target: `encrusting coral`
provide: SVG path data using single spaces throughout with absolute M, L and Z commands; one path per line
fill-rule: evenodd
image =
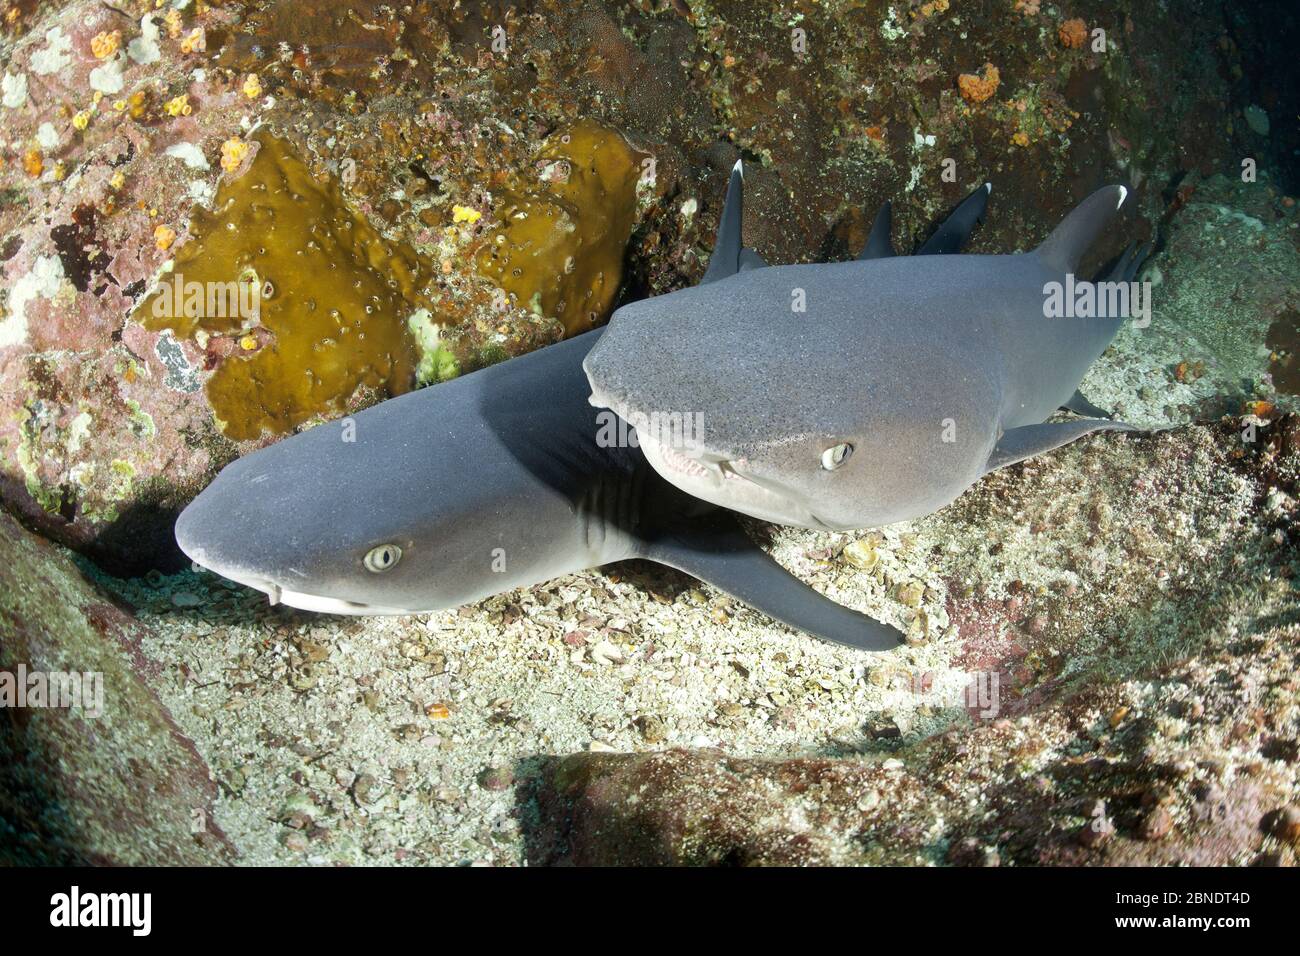
M 364 386 L 392 396 L 409 390 L 414 382 L 415 351 L 404 318 L 426 304 L 430 267 L 406 244 L 389 241 L 345 205 L 336 181 L 320 183 L 285 141 L 263 131 L 252 137 L 259 148 L 246 173 L 221 183 L 213 211 L 195 208 L 188 241 L 178 249 L 170 271 L 143 302 L 138 313 L 147 327 L 197 339 L 216 368 L 205 387 L 222 433 L 235 440 L 254 440 L 264 433 L 283 434 L 315 416 L 342 411 L 357 389 Z
M 515 298 L 520 305 L 542 315 L 559 318 L 569 336 L 592 329 L 607 318 L 621 283 L 623 255 L 635 221 L 637 180 L 640 175 L 640 156 L 618 131 L 591 121 L 581 121 L 562 133 L 552 136 L 539 151 L 536 162 L 544 168 L 541 185 L 520 185 L 506 193 L 497 213 L 501 222 L 477 257 L 477 270 Z
M 958 78 L 958 87 L 963 98 L 969 103 L 983 103 L 992 97 L 1000 84 L 1000 70 L 991 63 L 986 63 L 979 73 L 973 74 L 961 74 Z

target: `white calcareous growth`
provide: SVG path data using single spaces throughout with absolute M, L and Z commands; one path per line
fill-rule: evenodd
M 124 72 L 127 59 L 119 53 L 90 72 L 89 81 L 91 88 L 96 91 L 107 95 L 119 93 L 124 88 Z
M 48 152 L 56 148 L 59 141 L 58 133 L 52 123 L 48 122 L 44 122 L 39 127 L 36 134 L 37 143 L 44 150 Z
M 46 32 L 46 46 L 34 53 L 29 63 L 31 71 L 40 75 L 48 75 L 60 71 L 71 62 L 71 38 L 64 33 L 61 28 L 56 26 Z
M 141 20 L 141 35 L 131 40 L 127 50 L 129 56 L 135 63 L 143 65 L 157 62 L 161 57 L 161 49 L 158 41 L 160 29 L 154 17 L 150 14 L 145 14 Z
M 0 102 L 5 108 L 16 109 L 21 107 L 27 102 L 28 92 L 27 75 L 20 73 L 15 76 L 6 72 L 0 79 Z
M 187 191 L 188 196 L 195 202 L 206 206 L 211 204 L 215 196 L 215 188 L 211 183 L 201 180 L 195 179 L 188 184 Z
M 197 144 L 190 142 L 181 142 L 168 147 L 165 152 L 170 157 L 180 159 L 188 168 L 198 170 L 210 170 L 210 164 L 202 150 Z
M 63 285 L 65 276 L 61 259 L 57 255 L 38 257 L 31 270 L 19 277 L 12 287 L 8 303 L 8 315 L 0 321 L 0 348 L 20 344 L 26 341 L 28 328 L 25 310 L 28 303 L 38 298 L 52 299 Z

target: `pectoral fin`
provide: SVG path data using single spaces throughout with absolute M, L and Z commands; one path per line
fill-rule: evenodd
M 648 543 L 642 556 L 693 575 L 791 627 L 829 641 L 865 650 L 880 651 L 896 648 L 904 638 L 900 632 L 865 615 L 838 604 L 797 579 L 750 540 L 731 516 L 712 515 L 696 524 L 670 531 Z
M 1112 419 L 1114 414 L 1101 408 L 1091 402 L 1077 390 L 1073 395 L 1062 407 L 1077 414 L 1093 418 Z
M 984 469 L 984 474 L 1054 449 L 1092 432 L 1106 430 L 1136 431 L 1135 426 L 1111 420 L 1084 419 L 1064 422 L 1050 422 L 1011 429 L 1005 432 L 997 443 Z

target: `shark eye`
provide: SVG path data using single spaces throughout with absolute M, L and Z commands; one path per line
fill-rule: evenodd
M 400 559 L 402 552 L 398 546 L 393 544 L 384 544 L 371 549 L 364 558 L 364 566 L 373 573 L 381 573 L 389 570 L 397 564 Z
M 853 446 L 848 443 L 841 443 L 827 449 L 822 453 L 821 460 L 822 467 L 829 471 L 835 470 L 849 458 L 853 450 Z

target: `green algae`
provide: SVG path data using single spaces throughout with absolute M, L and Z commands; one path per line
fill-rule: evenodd
M 417 381 L 421 386 L 449 380 L 458 376 L 461 370 L 455 355 L 441 342 L 441 327 L 433 319 L 428 310 L 420 309 L 408 319 L 408 327 L 415 340 L 419 358 L 416 370 Z
M 366 220 L 346 207 L 337 181 L 318 182 L 286 142 L 263 131 L 254 137 L 260 149 L 245 174 L 220 184 L 214 211 L 195 209 L 190 240 L 177 251 L 169 277 L 147 297 L 139 310 L 146 328 L 197 339 L 218 362 L 205 388 L 221 431 L 234 440 L 254 440 L 264 433 L 283 434 L 317 416 L 342 412 L 360 387 L 389 396 L 407 392 L 416 382 L 417 349 L 403 318 L 426 304 L 431 268 L 408 245 L 384 239 Z
M 570 336 L 589 330 L 607 319 L 621 283 L 624 251 L 634 226 L 641 155 L 615 130 L 591 121 L 583 121 L 549 139 L 537 154 L 548 181 L 507 189 L 497 210 L 500 223 L 476 258 L 477 270 L 534 313 L 560 320 Z
M 509 356 L 504 347 L 497 343 L 487 343 L 478 349 L 474 356 L 474 364 L 481 368 L 491 366 L 507 360 Z
M 445 381 L 457 377 L 460 373 L 459 364 L 454 354 L 444 347 L 440 346 L 437 350 L 426 358 L 432 367 L 435 381 Z

